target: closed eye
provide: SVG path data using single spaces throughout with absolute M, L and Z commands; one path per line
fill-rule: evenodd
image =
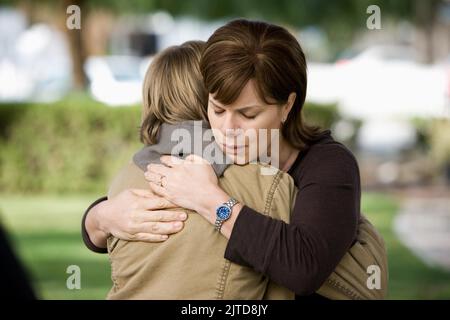
M 217 115 L 223 114 L 224 112 L 224 110 L 222 109 L 218 109 L 214 108 L 214 113 Z
M 251 115 L 247 115 L 243 113 L 241 113 L 245 118 L 250 119 L 255 119 L 258 114 Z

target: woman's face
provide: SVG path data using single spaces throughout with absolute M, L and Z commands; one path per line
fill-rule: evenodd
M 287 104 L 282 106 L 275 104 L 266 104 L 258 95 L 254 84 L 254 80 L 250 80 L 244 87 L 235 102 L 226 106 L 214 99 L 214 94 L 209 93 L 208 110 L 208 117 L 216 142 L 224 153 L 236 164 L 245 164 L 258 159 L 265 155 L 270 156 L 272 147 L 277 147 L 273 144 L 280 143 L 281 135 L 279 131 L 284 120 L 287 116 L 292 106 L 290 102 L 292 94 L 295 100 L 295 93 L 291 94 L 290 98 Z

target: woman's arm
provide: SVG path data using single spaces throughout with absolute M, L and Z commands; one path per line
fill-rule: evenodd
M 107 253 L 106 244 L 108 235 L 99 229 L 96 219 L 98 215 L 98 211 L 101 210 L 101 206 L 102 202 L 106 201 L 108 197 L 103 197 L 98 199 L 90 205 L 83 215 L 82 224 L 82 237 L 85 244 L 90 250 L 99 253 Z
M 298 184 L 299 190 L 289 224 L 263 215 L 246 206 L 243 207 L 233 226 L 233 230 L 226 249 L 225 258 L 241 265 L 249 266 L 266 275 L 275 282 L 290 289 L 299 295 L 309 295 L 316 291 L 336 267 L 355 239 L 360 210 L 360 187 L 358 166 L 350 153 L 340 148 L 332 146 L 310 155 L 304 162 L 299 174 L 293 177 Z
M 293 177 L 299 190 L 289 224 L 263 215 L 246 206 L 234 208 L 230 219 L 223 224 L 223 232 L 226 236 L 231 234 L 225 254 L 225 258 L 241 265 L 249 266 L 266 275 L 272 280 L 300 295 L 307 295 L 316 291 L 336 267 L 355 238 L 360 209 L 360 191 L 359 172 L 356 162 L 350 152 L 338 145 L 316 146 L 314 151 L 310 151 Z M 213 224 L 215 218 L 215 208 L 230 197 L 219 188 L 213 170 L 206 164 L 190 165 L 189 161 L 174 164 L 169 156 L 160 159 L 167 167 L 160 165 L 150 165 L 146 176 L 153 191 L 182 206 L 196 211 Z M 160 180 L 161 175 L 166 177 L 163 186 L 151 182 Z M 204 190 L 199 194 L 198 189 Z
M 106 247 L 106 240 L 111 235 L 123 240 L 134 241 L 158 242 L 165 241 L 169 235 L 181 231 L 184 224 L 183 222 L 187 217 L 186 213 L 181 211 L 171 211 L 163 210 L 176 207 L 173 203 L 163 198 L 153 195 L 149 190 L 133 189 L 126 189 L 110 200 L 104 197 L 97 200 L 87 209 L 82 221 L 82 233 L 84 242 L 89 249 L 95 252 L 103 253 L 107 252 Z

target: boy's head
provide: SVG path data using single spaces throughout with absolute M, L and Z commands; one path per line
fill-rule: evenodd
M 189 41 L 177 46 L 173 46 L 166 49 L 156 55 L 146 73 L 143 86 L 143 104 L 142 121 L 140 133 L 141 141 L 145 144 L 153 144 L 157 142 L 157 136 L 158 130 L 162 123 L 174 124 L 178 122 L 189 120 L 207 120 L 207 114 L 206 109 L 207 105 L 208 93 L 204 85 L 199 66 L 201 56 L 205 43 L 202 41 Z

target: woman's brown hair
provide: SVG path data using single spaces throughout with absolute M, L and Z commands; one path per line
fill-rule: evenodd
M 191 120 L 207 120 L 207 115 L 206 110 L 208 94 L 203 82 L 199 67 L 201 56 L 205 43 L 202 41 L 189 41 L 177 46 L 173 46 L 164 50 L 154 57 L 145 75 L 143 89 L 143 101 L 142 120 L 140 132 L 140 139 L 145 144 L 156 144 L 158 131 L 162 123 L 174 124 L 182 121 Z
M 322 136 L 324 132 L 320 128 L 306 125 L 302 116 L 302 108 L 305 101 L 307 85 L 306 62 L 304 53 L 298 41 L 285 28 L 264 22 L 239 19 L 230 22 L 224 26 L 216 30 L 208 40 L 201 59 L 200 66 L 206 88 L 210 93 L 214 94 L 214 98 L 225 105 L 232 103 L 237 99 L 243 88 L 250 79 L 255 79 L 257 92 L 262 100 L 268 104 L 285 104 L 291 92 L 296 92 L 296 97 L 293 106 L 281 130 L 283 137 L 294 147 L 302 149 Z

